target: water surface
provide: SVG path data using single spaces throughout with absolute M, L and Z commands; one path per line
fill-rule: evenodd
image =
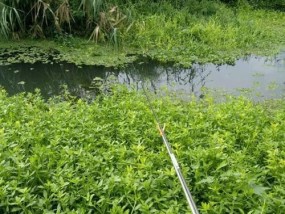
M 234 94 L 249 93 L 256 99 L 274 98 L 278 98 L 283 96 L 285 88 L 285 51 L 275 57 L 270 59 L 263 57 L 252 56 L 237 60 L 234 65 L 216 65 L 212 64 L 200 65 L 197 64 L 189 69 L 173 67 L 172 65 L 162 65 L 152 61 L 144 59 L 121 69 L 110 68 L 106 68 L 99 66 L 85 66 L 80 68 L 72 64 L 67 63 L 55 64 L 45 64 L 41 63 L 31 64 L 26 64 L 22 63 L 5 66 L 0 66 L 0 85 L 4 87 L 10 95 L 25 91 L 28 92 L 33 92 L 36 88 L 40 89 L 44 97 L 49 97 L 62 93 L 62 85 L 67 85 L 72 94 L 79 96 L 84 96 L 92 90 L 89 87 L 94 79 L 101 79 L 106 82 L 111 79 L 127 85 L 133 85 L 138 88 L 140 88 L 139 80 L 146 82 L 147 87 L 155 90 L 159 90 L 164 87 L 173 92 L 181 92 L 185 94 L 193 94 L 200 96 L 204 87 L 212 90 L 223 91 Z

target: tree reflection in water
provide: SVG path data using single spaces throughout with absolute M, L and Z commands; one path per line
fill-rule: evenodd
M 91 97 L 96 95 L 96 88 L 100 82 L 103 83 L 114 82 L 124 84 L 139 90 L 141 89 L 140 81 L 144 82 L 146 87 L 156 92 L 160 91 L 165 88 L 176 94 L 183 93 L 187 95 L 192 94 L 200 97 L 203 86 L 212 89 L 220 89 L 228 92 L 255 87 L 260 94 L 264 97 L 274 97 L 276 93 L 279 97 L 284 94 L 285 64 L 285 53 L 282 53 L 277 56 L 268 60 L 268 58 L 250 56 L 236 61 L 235 65 L 222 65 L 220 66 L 211 64 L 201 65 L 195 64 L 190 68 L 186 68 L 176 67 L 170 64 L 160 64 L 147 59 L 143 59 L 135 63 L 119 69 L 102 67 L 103 66 L 84 66 L 80 68 L 72 64 L 65 63 L 57 64 L 45 64 L 41 63 L 29 64 L 14 64 L 7 66 L 0 66 L 0 85 L 5 88 L 10 95 L 24 91 L 32 92 L 38 87 L 41 91 L 42 95 L 46 98 L 62 93 L 62 85 L 66 85 L 71 94 L 80 97 Z M 273 81 L 277 86 L 274 92 L 268 90 L 268 85 L 272 85 Z

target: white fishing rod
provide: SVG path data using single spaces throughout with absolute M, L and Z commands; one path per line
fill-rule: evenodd
M 191 210 L 192 214 L 199 214 L 199 212 L 194 201 L 189 189 L 184 178 L 177 160 L 172 150 L 171 146 L 166 137 L 166 135 L 163 128 L 161 126 L 157 115 L 155 112 L 153 107 L 152 106 L 151 101 L 146 91 L 142 82 L 141 81 L 142 88 L 147 99 L 148 104 L 153 115 L 157 124 L 158 129 L 163 141 L 165 146 L 166 146 L 168 153 L 170 157 L 175 170 L 180 182 L 185 195 L 188 203 Z

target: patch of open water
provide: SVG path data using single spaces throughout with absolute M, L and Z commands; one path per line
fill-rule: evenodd
M 6 89 L 9 95 L 12 95 L 23 91 L 32 92 L 38 87 L 45 98 L 55 95 L 59 95 L 62 91 L 62 85 L 67 85 L 72 94 L 79 96 L 84 96 L 91 91 L 90 86 L 94 79 L 101 79 L 105 81 L 112 79 L 120 83 L 133 86 L 140 88 L 139 80 L 146 81 L 149 89 L 158 90 L 163 87 L 173 92 L 178 93 L 201 95 L 204 87 L 213 90 L 222 91 L 237 95 L 241 93 L 249 93 L 255 99 L 259 99 L 279 98 L 284 96 L 285 88 L 285 51 L 273 58 L 251 56 L 237 60 L 234 65 L 216 65 L 212 64 L 200 65 L 196 64 L 190 69 L 179 68 L 168 65 L 162 65 L 152 61 L 144 60 L 128 66 L 122 69 L 106 68 L 99 66 L 85 66 L 81 68 L 69 63 L 53 64 L 45 64 L 41 63 L 29 64 L 22 63 L 3 66 L 0 66 L 0 85 Z

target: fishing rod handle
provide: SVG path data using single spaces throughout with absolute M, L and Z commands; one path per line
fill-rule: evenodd
M 180 168 L 178 167 L 176 170 L 176 172 L 178 176 L 180 182 L 182 186 L 182 188 L 186 197 L 188 204 L 192 213 L 193 214 L 199 214 L 199 212 L 194 201 L 190 191 L 183 176 Z
M 172 151 L 172 149 L 169 143 L 163 130 L 164 129 L 160 129 L 160 125 L 159 127 L 163 141 L 167 149 L 168 153 L 170 157 L 175 170 L 180 182 L 185 195 L 192 214 L 199 214 L 199 212 L 194 201 L 190 191 L 184 178 L 182 173 L 178 162 L 176 158 L 176 157 Z

